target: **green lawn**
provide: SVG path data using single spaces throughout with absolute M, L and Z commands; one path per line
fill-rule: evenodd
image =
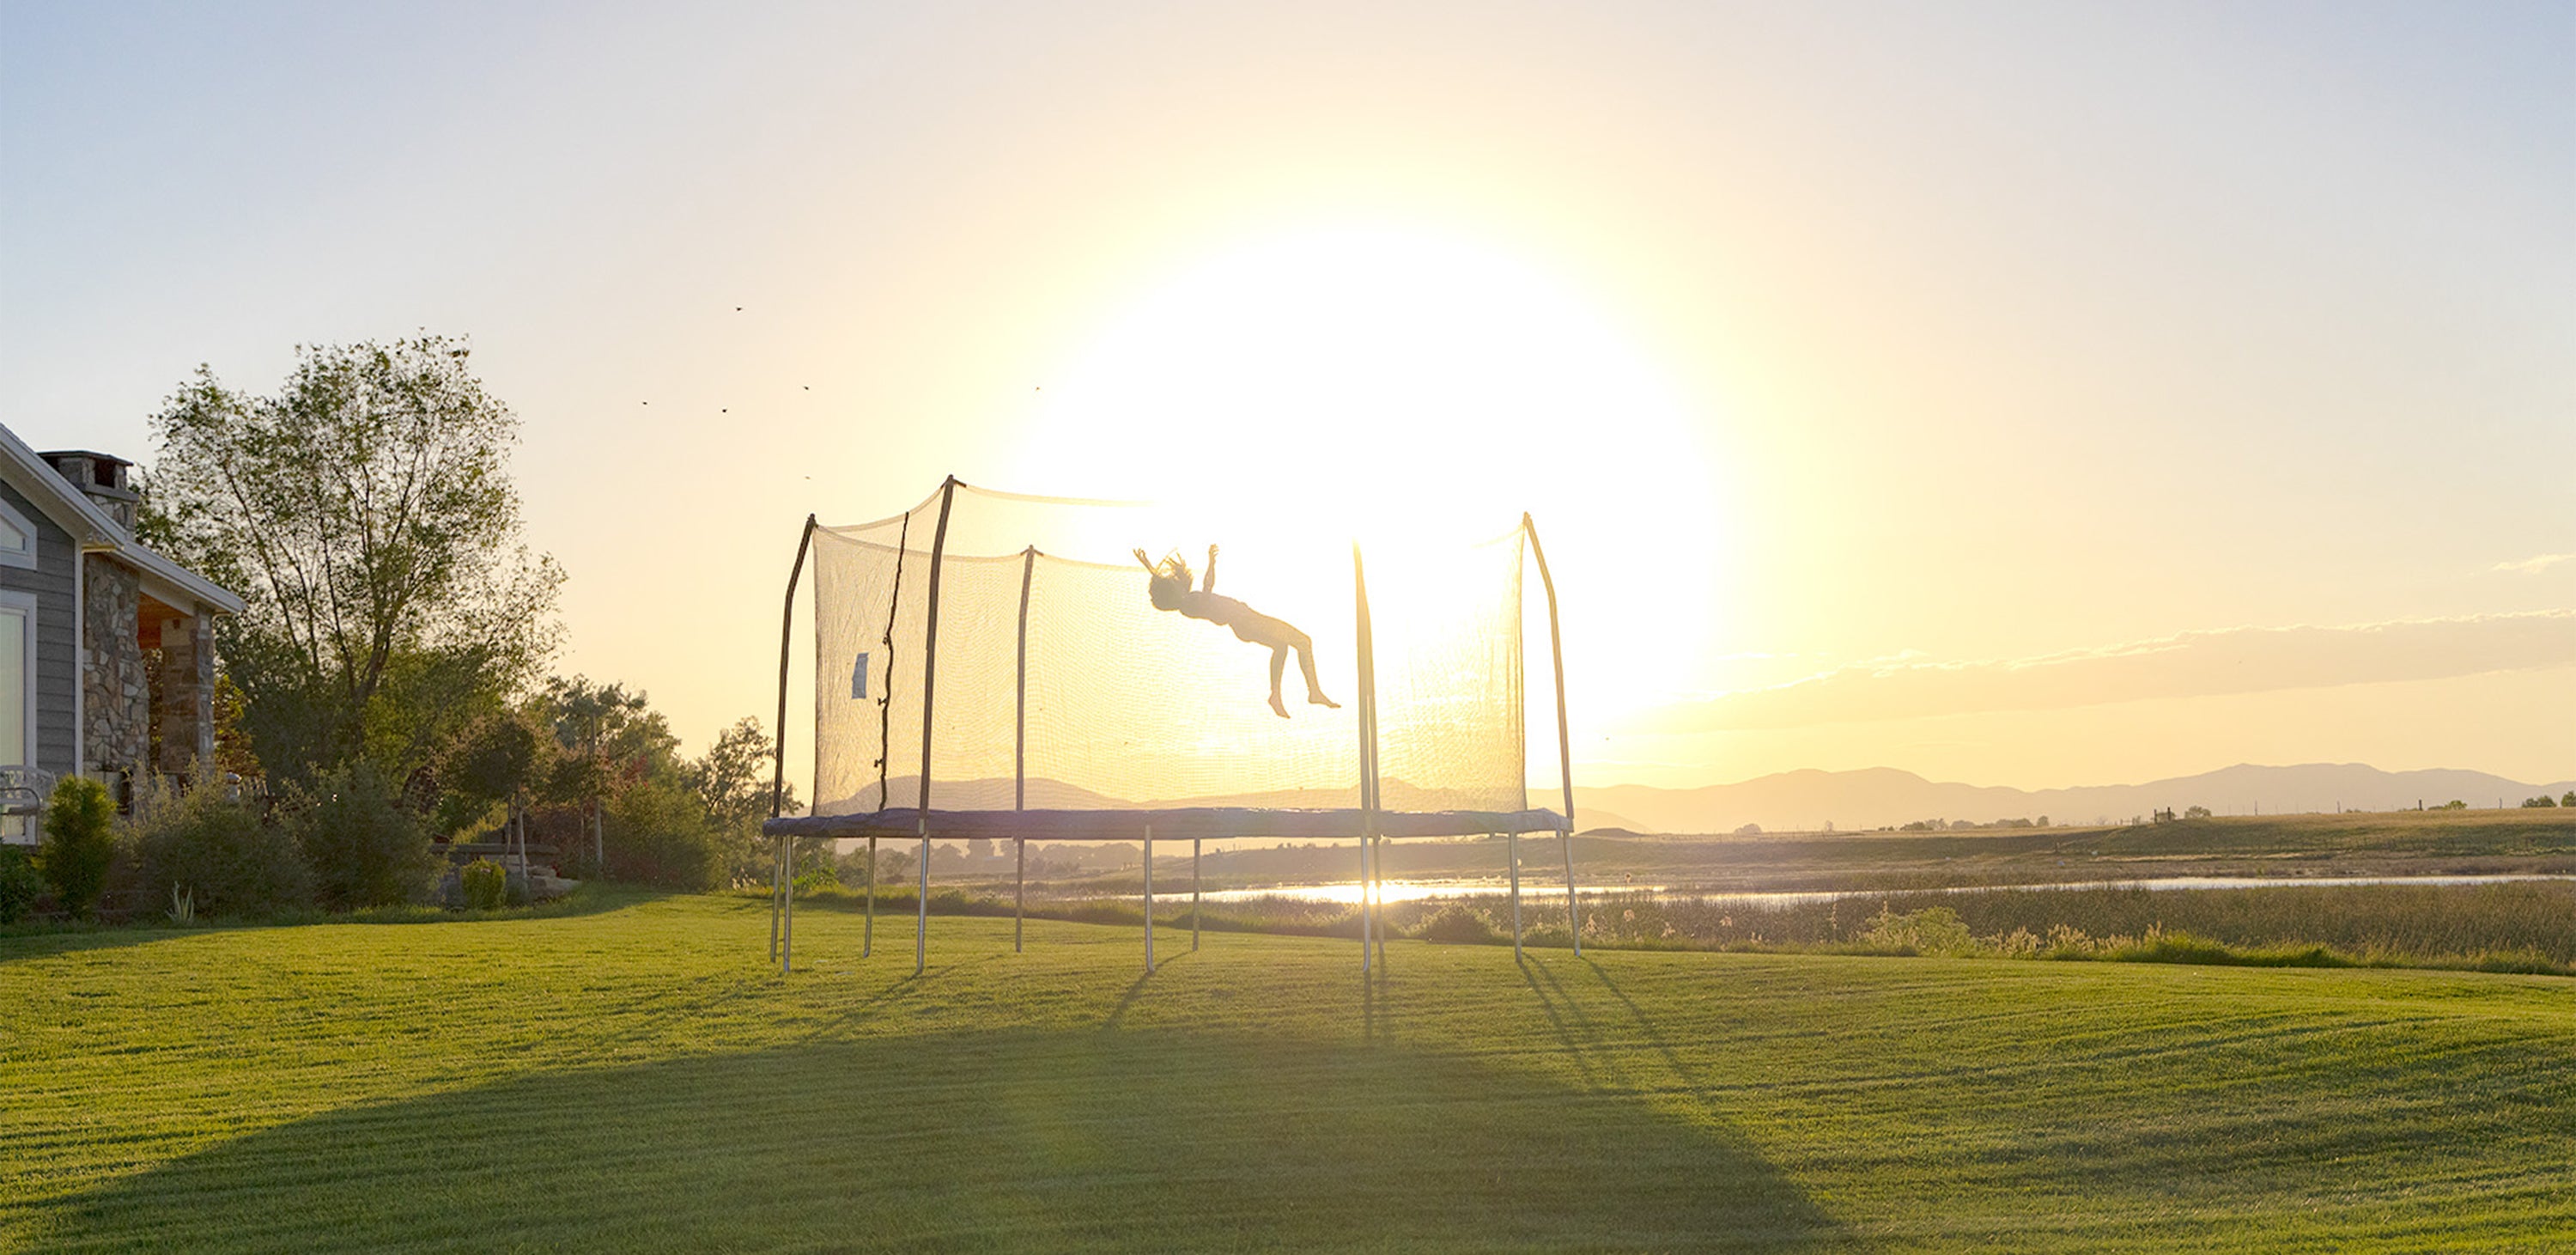
M 1302 1247 L 1332 1249 L 2568 1249 L 2576 1242 L 2576 980 L 2472 974 L 1652 952 L 1569 953 L 1396 944 L 1383 982 L 1362 984 L 1352 942 L 1236 934 L 1164 933 L 1164 969 L 1144 978 L 1135 930 L 1033 922 L 1029 954 L 1011 954 L 1009 920 L 936 918 L 929 973 L 912 977 L 909 920 L 882 921 L 878 956 L 859 963 L 855 915 L 800 914 L 797 975 L 765 966 L 765 903 L 675 896 L 549 919 L 24 936 L 0 940 L 0 1249 L 930 1249 Z

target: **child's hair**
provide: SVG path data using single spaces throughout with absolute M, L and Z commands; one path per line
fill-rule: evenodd
M 1156 564 L 1149 579 L 1149 599 L 1158 609 L 1169 610 L 1177 608 L 1179 596 L 1192 590 L 1194 580 L 1192 569 L 1176 550 Z

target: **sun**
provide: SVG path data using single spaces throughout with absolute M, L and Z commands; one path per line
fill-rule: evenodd
M 1728 548 L 1717 538 L 1716 484 L 1694 411 L 1668 377 L 1583 291 L 1539 265 L 1478 240 L 1412 228 L 1343 225 L 1279 235 L 1196 260 L 1108 316 L 1047 383 L 1018 448 L 1015 482 L 1047 491 L 1155 499 L 1228 519 L 1227 552 L 1243 542 L 1411 544 L 1483 539 L 1508 530 L 1526 509 L 1536 516 L 1573 616 L 1598 629 L 1600 697 L 1621 704 L 1676 686 L 1674 659 L 1704 646 Z

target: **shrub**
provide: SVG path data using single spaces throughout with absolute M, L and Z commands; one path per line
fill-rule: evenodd
M 1880 913 L 1870 920 L 1870 927 L 1854 938 L 1865 946 L 1918 954 L 1951 955 L 1970 953 L 1974 948 L 1969 927 L 1952 908 L 1937 906 L 1910 913 L 1896 913 L 1883 904 Z
M 16 846 L 0 846 L 0 924 L 14 923 L 25 917 L 47 893 L 49 887 L 24 850 Z
M 1483 912 L 1461 903 L 1452 902 L 1443 906 L 1423 922 L 1419 929 L 1419 936 L 1426 941 L 1441 943 L 1481 944 L 1500 940 L 1500 933 Z
M 647 778 L 630 785 L 609 801 L 603 815 L 609 870 L 616 878 L 687 890 L 706 890 L 721 884 L 726 863 L 701 798 L 683 786 Z
M 267 824 L 244 803 L 226 796 L 222 784 L 210 778 L 185 791 L 157 786 L 148 793 L 134 829 L 140 885 L 156 899 L 175 885 L 192 892 L 198 913 L 209 915 L 265 914 L 310 904 L 313 877 L 292 835 Z
M 402 805 L 393 788 L 376 769 L 363 763 L 325 773 L 314 780 L 310 792 L 295 795 L 289 826 L 304 857 L 314 874 L 314 888 L 323 904 L 339 909 L 407 903 L 424 898 L 438 866 L 428 835 L 416 817 Z
M 465 906 L 472 909 L 492 910 L 502 908 L 508 902 L 508 880 L 506 870 L 501 864 L 488 859 L 478 859 L 459 870 L 459 887 Z
M 37 857 L 38 866 L 63 909 L 76 917 L 90 912 L 103 890 L 115 855 L 114 807 L 104 786 L 97 781 L 70 775 L 57 783 L 44 815 L 45 839 Z
M 843 887 L 829 841 L 801 840 L 794 843 L 792 855 L 795 872 L 792 881 L 793 890 L 801 896 Z

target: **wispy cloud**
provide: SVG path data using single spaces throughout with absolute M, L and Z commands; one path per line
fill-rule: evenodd
M 2515 561 L 2499 562 L 2491 569 L 2496 572 L 2507 572 L 2527 574 L 2537 574 L 2559 563 L 2576 560 L 2576 554 L 2564 553 L 2547 553 Z
M 2022 659 L 1952 662 L 1893 659 L 1847 667 L 1790 683 L 1670 705 L 1645 718 L 1642 730 L 1665 732 L 1772 729 L 1985 712 L 2058 709 L 2154 698 L 2208 696 L 2461 676 L 2576 665 L 2576 610 L 2545 611 L 2320 627 L 2237 627 Z

